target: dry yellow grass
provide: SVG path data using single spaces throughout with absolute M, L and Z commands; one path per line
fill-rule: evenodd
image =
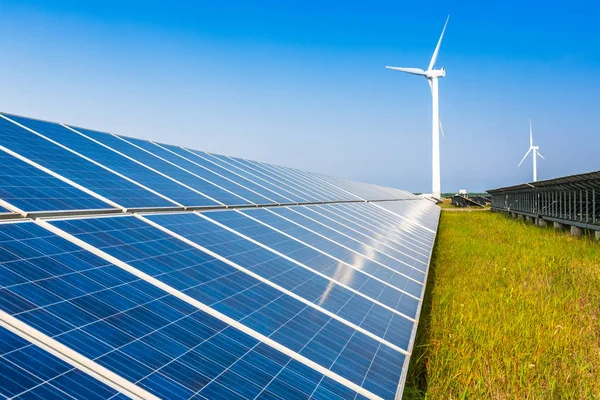
M 405 398 L 455 399 L 460 398 L 527 399 L 568 398 L 600 398 L 600 244 L 589 238 L 578 239 L 549 229 L 542 229 L 489 212 L 455 213 L 443 211 L 416 344 L 406 385 Z

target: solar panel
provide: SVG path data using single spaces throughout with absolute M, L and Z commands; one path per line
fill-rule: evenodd
M 297 374 L 304 369 L 287 356 L 174 296 L 32 223 L 0 224 L 2 250 L 0 304 L 4 311 L 142 388 L 159 396 L 169 398 L 190 398 L 196 395 L 232 397 L 245 395 L 236 391 L 251 391 L 257 395 L 264 390 L 282 394 L 271 382 L 286 369 L 288 374 Z M 253 360 L 265 358 L 269 368 L 260 369 Z M 232 373 L 224 374 L 238 361 L 246 361 Z M 252 378 L 255 373 L 261 375 L 263 384 Z M 299 390 L 294 384 L 289 391 Z M 63 226 L 66 222 L 55 224 Z
M 148 218 L 201 245 L 216 252 L 226 258 L 243 265 L 255 265 L 261 275 L 282 285 L 288 284 L 287 275 L 278 276 L 289 269 L 291 276 L 297 276 L 300 282 L 315 278 L 315 274 L 325 278 L 325 280 L 319 280 L 319 284 L 329 286 L 328 281 L 340 284 L 351 292 L 360 294 L 383 307 L 412 317 L 416 312 L 419 301 L 380 280 L 335 259 L 327 253 L 323 253 L 285 236 L 238 212 L 212 212 L 203 214 L 203 218 L 215 221 L 235 231 L 231 232 L 223 228 L 189 216 L 179 215 L 153 215 Z M 254 241 L 254 246 L 235 232 L 240 233 Z M 292 280 L 290 284 L 298 284 L 297 280 Z
M 0 326 L 0 394 L 3 398 L 22 399 L 28 398 L 57 399 L 115 399 L 119 392 L 74 367 L 45 350 L 37 346 L 6 329 Z
M 312 211 L 311 216 L 317 217 L 317 216 L 335 220 L 352 230 L 372 239 L 375 244 L 381 244 L 386 252 L 393 248 L 399 256 L 404 254 L 411 258 L 427 265 L 432 245 L 413 235 L 407 234 L 400 239 L 394 240 L 384 235 L 385 232 L 378 231 L 376 226 L 369 225 L 352 214 L 348 212 L 349 205 L 347 203 L 344 207 L 336 208 L 337 204 L 329 204 L 325 206 L 312 207 L 306 211 Z M 421 268 L 419 262 L 412 265 L 417 268 Z
M 302 171 L 297 169 L 214 154 L 11 115 L 0 115 L 0 278 L 0 396 L 22 398 L 140 398 L 207 399 L 395 399 L 401 396 L 414 340 L 439 216 L 439 206 L 400 190 Z
M 290 168 L 268 164 L 260 163 L 263 168 L 273 171 L 288 179 L 297 185 L 301 185 L 308 190 L 318 193 L 324 201 L 360 200 L 360 198 L 322 180 L 303 172 Z M 260 164 L 255 161 L 250 161 L 254 164 Z
M 207 160 L 221 166 L 232 170 L 236 173 L 238 173 L 250 180 L 256 181 L 271 188 L 274 192 L 283 193 L 288 197 L 298 203 L 310 202 L 310 198 L 301 193 L 298 189 L 268 177 L 267 175 L 262 174 L 258 171 L 246 167 L 225 156 L 215 154 L 205 153 L 189 149 L 185 149 L 199 157 Z
M 430 203 L 421 202 L 412 207 L 408 207 L 408 205 L 401 202 L 382 202 L 377 205 L 399 215 L 407 216 L 432 230 L 436 229 L 439 218 L 440 209 Z
M 311 230 L 308 228 L 281 217 L 270 210 L 253 210 L 243 211 L 244 214 L 254 217 L 269 226 L 289 235 L 293 239 L 301 243 L 310 245 L 322 252 L 335 258 L 336 261 L 340 261 L 348 265 L 352 265 L 357 270 L 381 281 L 388 285 L 401 291 L 415 296 L 419 296 L 423 287 L 422 283 L 409 277 L 397 273 L 391 268 L 365 256 L 361 252 L 357 252 L 329 238 Z
M 249 181 L 254 185 L 268 191 L 272 197 L 271 193 L 275 194 L 275 199 L 280 199 L 280 203 L 291 203 L 306 202 L 305 198 L 300 197 L 289 189 L 286 189 L 249 172 L 241 169 L 231 164 L 226 163 L 222 159 L 203 152 L 193 151 L 173 146 L 166 146 L 171 150 L 182 156 L 186 157 L 190 159 L 224 175 L 235 177 L 234 179 L 242 179 L 244 184 Z
M 329 205 L 319 207 L 296 207 L 291 210 L 328 227 L 333 230 L 351 238 L 363 247 L 370 252 L 375 251 L 371 256 L 379 258 L 380 254 L 393 260 L 391 264 L 401 263 L 400 269 L 407 271 L 405 266 L 422 271 L 426 270 L 428 258 L 407 244 L 401 249 L 396 246 L 391 246 L 384 242 L 378 240 L 360 229 L 347 218 L 340 217 L 332 213 L 328 213 Z M 387 264 L 388 259 L 383 262 Z
M 110 205 L 88 194 L 7 153 L 0 151 L 0 198 L 21 210 L 28 212 L 57 210 L 78 210 L 109 209 Z M 3 208 L 0 212 L 9 211 Z
M 307 198 L 309 202 L 318 202 L 327 201 L 327 198 L 315 188 L 308 188 L 301 183 L 288 176 L 269 169 L 262 163 L 254 163 L 248 160 L 230 157 L 231 160 L 239 165 L 243 168 L 250 170 L 254 173 L 257 173 L 277 183 L 286 187 L 296 188 L 301 195 Z
M 218 202 L 224 204 L 235 205 L 249 204 L 253 202 L 235 192 L 229 191 L 225 187 L 217 185 L 198 174 L 199 171 L 189 172 L 159 158 L 115 136 L 85 129 L 77 128 L 78 131 L 95 140 L 126 156 L 134 159 L 172 179 L 169 183 L 170 189 L 161 190 L 167 195 L 182 204 L 190 206 L 195 205 L 214 204 Z M 202 195 L 214 200 L 210 202 L 203 201 L 199 203 L 195 196 Z M 153 179 L 156 174 L 151 173 L 149 179 Z M 260 203 L 267 203 L 267 199 L 262 199 Z M 216 175 L 208 178 L 214 179 Z M 249 193 L 243 193 L 246 197 Z M 188 197 L 194 195 L 193 199 Z M 238 188 L 241 193 L 242 188 Z
M 120 259 L 168 284 L 268 337 L 350 380 L 360 386 L 367 374 L 369 365 L 386 368 L 377 364 L 377 353 L 381 343 L 339 320 L 326 315 L 320 310 L 298 300 L 213 258 L 134 217 L 116 217 L 110 218 L 58 221 L 53 224 Z M 404 359 L 403 353 L 397 352 L 396 357 L 401 365 Z M 363 351 L 350 357 L 359 345 Z M 363 365 L 363 372 L 359 368 L 351 363 Z M 343 375 L 347 370 L 352 370 L 352 374 Z
M 0 144 L 41 165 L 95 192 L 112 200 L 125 207 L 168 207 L 174 204 L 149 192 L 142 188 L 58 146 L 43 138 L 0 117 Z M 44 133 L 50 133 L 55 130 L 66 130 L 59 125 L 10 115 L 10 118 L 18 122 L 32 127 Z M 75 144 L 77 138 L 72 138 L 69 143 L 70 147 Z
M 39 121 L 23 123 L 43 134 L 52 139 L 129 178 L 135 182 L 153 190 L 167 197 L 172 205 L 176 202 L 180 202 L 180 204 L 201 206 L 218 204 L 200 193 L 194 192 L 170 179 L 155 172 L 140 163 L 129 159 L 63 126 L 53 125 Z
M 340 189 L 315 176 L 305 172 L 294 169 L 270 164 L 260 163 L 262 167 L 272 170 L 293 181 L 298 185 L 299 184 L 314 191 L 319 193 L 327 201 L 360 200 L 360 198 L 346 191 Z M 255 161 L 250 161 L 255 164 L 260 164 Z
M 402 195 L 390 193 L 389 191 L 382 187 L 375 185 L 351 181 L 323 175 L 322 179 L 351 192 L 366 200 L 403 199 L 413 197 L 415 197 L 409 194 Z
M 189 171 L 199 175 L 230 191 L 239 195 L 255 204 L 291 203 L 290 199 L 281 196 L 250 181 L 244 179 L 202 159 L 178 147 L 162 144 L 156 144 L 142 140 L 129 138 L 123 138 L 134 144 Z
M 335 225 L 333 222 L 322 223 L 305 216 L 303 213 L 291 208 L 277 208 L 270 211 L 288 221 L 292 222 L 309 230 L 325 238 L 329 241 L 334 242 L 349 250 L 393 271 L 400 275 L 411 279 L 420 283 L 424 282 L 425 275 L 422 270 L 413 266 L 410 258 L 403 261 L 391 257 L 382 251 L 361 241 L 357 238 L 353 238 L 352 232 L 339 225 L 335 226 L 336 230 L 331 227 Z
M 333 203 L 330 207 L 345 215 L 349 215 L 359 220 L 361 224 L 381 233 L 385 236 L 391 238 L 398 243 L 410 240 L 414 243 L 429 249 L 433 246 L 433 239 L 435 235 L 427 228 L 413 220 L 405 217 L 399 217 L 396 215 L 380 209 L 372 205 L 350 204 L 343 206 Z

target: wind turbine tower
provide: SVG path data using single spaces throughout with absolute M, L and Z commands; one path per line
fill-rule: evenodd
M 445 68 L 434 69 L 438 56 L 444 33 L 450 16 L 448 16 L 440 37 L 427 70 L 416 68 L 410 68 L 386 66 L 386 68 L 425 77 L 428 81 L 431 90 L 432 98 L 432 196 L 441 200 L 440 153 L 440 149 L 439 136 L 441 125 L 439 114 L 438 83 L 438 79 L 444 77 L 446 73 Z
M 533 156 L 533 182 L 537 182 L 537 161 L 536 156 L 538 156 L 542 158 L 542 159 L 546 159 L 539 153 L 539 146 L 535 146 L 533 145 L 532 134 L 532 127 L 531 118 L 530 120 L 530 145 L 529 149 L 521 161 L 518 166 L 520 167 L 520 166 L 528 155 L 529 155 L 529 153 L 533 151 L 532 158 Z

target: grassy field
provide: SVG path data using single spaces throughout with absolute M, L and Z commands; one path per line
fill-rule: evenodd
M 405 399 L 469 399 L 490 398 L 495 399 L 600 398 L 600 244 L 589 238 L 571 238 L 567 233 L 555 233 L 551 228 L 543 229 L 487 211 L 473 212 L 455 212 L 443 211 L 429 277 L 426 296 L 405 390 Z

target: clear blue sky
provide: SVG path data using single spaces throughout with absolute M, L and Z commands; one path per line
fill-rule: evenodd
M 386 64 L 426 68 L 448 13 L 451 17 L 437 64 L 448 70 L 440 85 L 441 114 L 446 137 L 442 142 L 442 191 L 479 190 L 531 180 L 531 160 L 516 168 L 528 145 L 528 118 L 533 118 L 534 138 L 546 160 L 539 161 L 539 179 L 600 169 L 600 4 L 592 1 L 551 1 L 455 2 L 343 1 L 227 1 L 161 2 L 0 0 L 0 110 L 14 113 L 284 165 L 417 191 L 431 191 L 430 94 L 425 79 L 383 69 Z

